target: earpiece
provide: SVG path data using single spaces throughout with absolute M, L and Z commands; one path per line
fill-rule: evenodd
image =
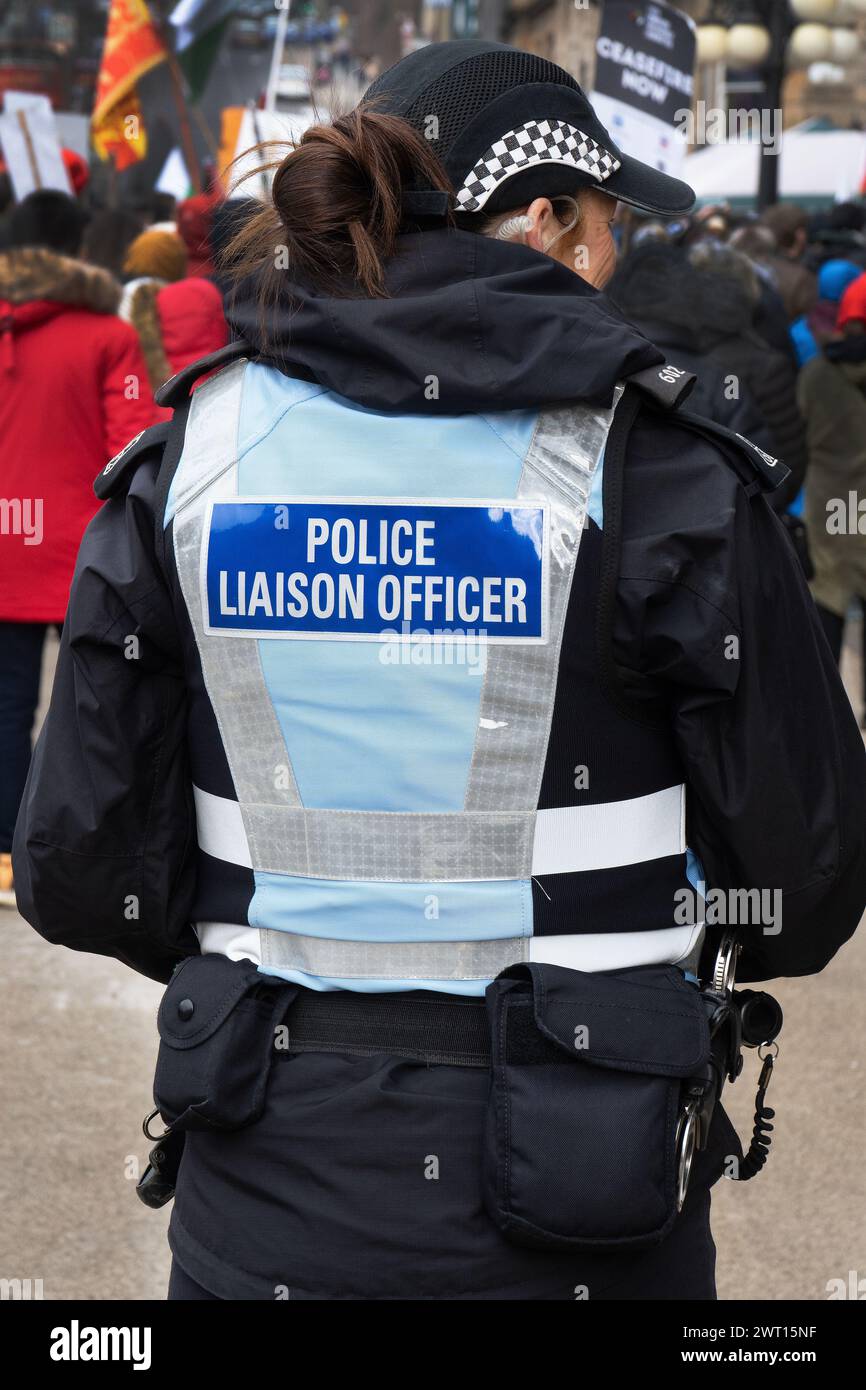
M 519 214 L 505 220 L 499 227 L 495 234 L 498 239 L 508 240 L 518 237 L 525 241 L 529 233 L 535 226 L 535 220 L 526 214 Z M 545 253 L 549 253 L 553 245 L 572 230 L 580 220 L 580 208 L 577 200 L 567 195 L 557 195 L 555 202 L 564 202 L 570 204 L 573 210 L 572 220 L 561 228 L 547 243 L 544 248 Z
M 515 236 L 521 236 L 525 239 L 526 235 L 531 231 L 534 225 L 534 220 L 525 214 L 521 214 L 508 219 L 500 225 L 496 233 L 497 239 L 510 239 Z
M 573 211 L 572 219 L 569 223 L 562 227 L 558 233 L 545 245 L 544 250 L 546 254 L 549 254 L 552 246 L 564 236 L 568 234 L 578 223 L 580 219 L 580 209 L 579 204 L 576 199 L 567 195 L 559 195 L 555 201 L 560 202 L 566 202 L 572 205 Z

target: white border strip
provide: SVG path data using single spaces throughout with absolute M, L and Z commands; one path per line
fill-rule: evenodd
M 252 869 L 252 857 L 240 805 L 237 801 L 211 794 L 194 785 L 193 790 L 197 822 L 198 842 L 200 849 L 215 859 Z
M 703 931 L 703 923 L 641 932 L 621 932 L 551 936 L 534 936 L 529 939 L 529 962 L 555 965 L 588 973 L 654 964 L 676 964 L 688 959 L 697 940 Z
M 645 796 L 616 802 L 541 810 L 537 813 L 532 862 L 532 876 L 605 869 L 638 863 L 683 853 L 686 849 L 684 825 L 685 786 L 681 784 Z

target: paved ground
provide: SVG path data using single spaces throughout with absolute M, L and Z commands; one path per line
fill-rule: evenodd
M 169 1262 L 164 1237 L 168 1212 L 149 1212 L 132 1191 L 149 1146 L 140 1131 L 141 1118 L 149 1107 L 160 988 L 109 960 L 48 947 L 15 913 L 0 912 L 6 978 L 0 1038 L 5 1063 L 0 1084 L 0 1203 L 0 1278 L 42 1279 L 45 1299 L 162 1298 Z M 747 1186 L 723 1182 L 716 1187 L 714 1226 L 719 1255 L 719 1289 L 722 1299 L 826 1299 L 828 1280 L 866 1275 L 866 1185 L 862 1155 L 866 1144 L 863 999 L 866 986 L 866 933 L 864 929 L 820 978 L 781 982 L 776 990 L 786 1014 L 782 1053 L 771 1098 L 778 1111 L 777 1136 L 766 1171 Z M 757 1065 L 750 1053 L 744 1076 L 725 1098 L 742 1135 L 750 1132 Z M 859 710 L 859 683 L 853 679 L 853 646 L 847 653 L 849 685 Z

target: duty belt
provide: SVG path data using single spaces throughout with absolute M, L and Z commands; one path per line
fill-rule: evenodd
M 381 995 L 359 994 L 347 991 L 321 993 L 304 989 L 288 1008 L 284 1021 L 288 1029 L 288 1053 L 327 1051 L 363 1056 L 386 1053 L 424 1062 L 487 1068 L 491 1060 L 489 1028 L 484 999 L 437 995 L 428 991 L 411 991 Z

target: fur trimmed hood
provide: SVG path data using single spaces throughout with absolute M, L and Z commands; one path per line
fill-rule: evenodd
M 143 280 L 136 285 L 128 304 L 128 320 L 136 330 L 146 363 L 152 391 L 156 391 L 172 374 L 172 368 L 164 349 L 162 332 L 158 310 L 157 300 L 164 283 L 158 280 Z
M 117 281 L 105 270 L 45 249 L 33 248 L 11 248 L 0 253 L 0 300 L 15 307 L 39 301 L 45 301 L 104 314 L 116 313 L 122 289 Z

